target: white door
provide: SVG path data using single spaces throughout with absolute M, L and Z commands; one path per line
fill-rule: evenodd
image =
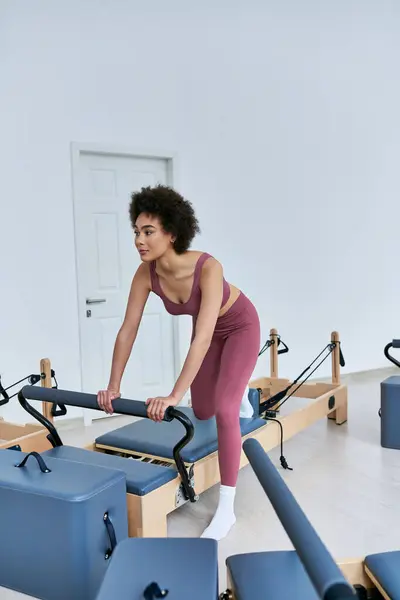
M 75 237 L 77 266 L 82 382 L 83 391 L 93 393 L 106 387 L 109 377 L 115 339 L 124 316 L 132 278 L 140 263 L 140 259 L 136 249 L 128 211 L 131 193 L 145 186 L 160 183 L 170 184 L 171 163 L 168 159 L 139 157 L 128 155 L 85 151 L 75 150 L 73 168 Z M 161 301 L 155 294 L 151 293 L 146 305 L 136 341 L 121 384 L 122 397 L 142 400 L 155 395 L 167 395 L 173 387 L 175 370 L 174 334 L 172 317 L 165 310 Z M 86 411 L 85 422 L 89 423 L 92 418 L 104 417 L 105 413 L 97 411 Z

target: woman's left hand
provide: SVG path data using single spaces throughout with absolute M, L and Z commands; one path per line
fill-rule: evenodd
M 149 398 L 145 401 L 148 406 L 147 414 L 149 418 L 157 422 L 162 421 L 166 409 L 170 406 L 175 406 L 178 404 L 179 400 L 170 394 L 169 396 L 165 397 L 161 397 Z

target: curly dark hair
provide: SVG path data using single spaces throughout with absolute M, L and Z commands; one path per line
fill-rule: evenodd
M 131 194 L 131 201 L 129 207 L 129 214 L 132 227 L 135 227 L 136 220 L 141 213 L 149 214 L 160 219 L 163 229 L 175 237 L 174 246 L 175 251 L 179 254 L 184 253 L 189 247 L 196 233 L 200 233 L 200 228 L 191 203 L 169 186 L 159 184 L 153 187 L 142 187 L 140 191 L 135 192 Z

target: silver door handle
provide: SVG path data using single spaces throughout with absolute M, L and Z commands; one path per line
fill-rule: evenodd
M 88 305 L 93 304 L 97 304 L 106 302 L 106 299 L 93 299 L 87 298 L 86 300 L 86 304 Z

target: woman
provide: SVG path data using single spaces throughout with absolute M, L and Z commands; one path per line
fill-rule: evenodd
M 146 301 L 150 291 L 160 296 L 168 313 L 175 315 L 188 314 L 193 318 L 193 331 L 190 347 L 181 372 L 173 388 L 166 396 L 147 399 L 148 416 L 155 421 L 161 420 L 167 407 L 179 404 L 190 387 L 192 408 L 197 418 L 208 419 L 215 415 L 218 434 L 218 454 L 221 484 L 219 504 L 214 517 L 202 536 L 219 540 L 225 537 L 235 522 L 234 501 L 241 451 L 241 436 L 239 415 L 241 402 L 257 360 L 260 344 L 260 324 L 256 310 L 248 298 L 237 288 L 225 280 L 221 264 L 207 253 L 189 250 L 193 238 L 200 230 L 191 204 L 169 186 L 146 187 L 132 195 L 129 211 L 137 248 L 142 262 L 133 278 L 124 321 L 115 341 L 110 379 L 107 389 L 98 393 L 98 405 L 108 413 L 112 413 L 112 400 L 120 396 L 120 383 L 135 340 Z

